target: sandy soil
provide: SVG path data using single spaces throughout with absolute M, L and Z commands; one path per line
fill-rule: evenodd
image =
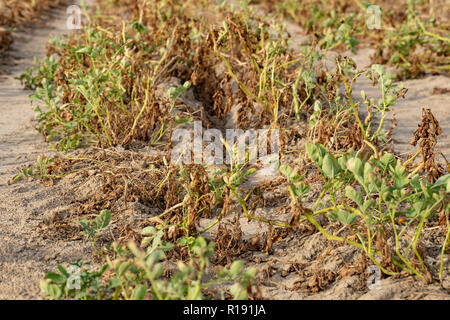
M 13 185 L 6 184 L 22 167 L 35 163 L 38 155 L 48 155 L 52 153 L 48 148 L 41 135 L 35 130 L 34 115 L 28 96 L 31 92 L 23 90 L 23 86 L 15 78 L 23 72 L 26 67 L 32 65 L 34 56 L 42 58 L 45 54 L 45 46 L 51 36 L 66 32 L 65 22 L 66 16 L 65 10 L 54 10 L 45 17 L 46 26 L 38 25 L 36 29 L 29 29 L 15 33 L 15 41 L 9 54 L 13 59 L 6 68 L 10 74 L 1 78 L 0 83 L 0 245 L 0 299 L 40 299 L 39 279 L 47 272 L 51 272 L 58 263 L 65 261 L 74 261 L 87 255 L 90 251 L 86 251 L 87 243 L 80 241 L 61 241 L 44 238 L 35 228 L 44 218 L 50 216 L 53 211 L 66 202 L 63 183 L 51 188 L 47 188 L 37 181 L 24 182 Z
M 51 271 L 58 263 L 74 261 L 80 257 L 88 261 L 91 251 L 89 244 L 83 240 L 70 240 L 42 233 L 37 226 L 47 219 L 64 212 L 76 196 L 99 187 L 99 182 L 94 181 L 95 177 L 83 179 L 64 179 L 50 188 L 37 181 L 22 181 L 13 185 L 7 185 L 7 181 L 16 174 L 18 169 L 34 163 L 39 154 L 52 154 L 38 132 L 34 129 L 33 114 L 28 98 L 29 92 L 23 90 L 19 81 L 14 78 L 24 71 L 25 67 L 31 65 L 33 56 L 42 57 L 45 52 L 45 45 L 50 35 L 65 33 L 65 12 L 59 9 L 48 16 L 48 26 L 17 33 L 11 54 L 16 57 L 15 66 L 8 67 L 11 74 L 0 80 L 0 278 L 0 299 L 40 299 L 39 280 L 47 272 Z M 343 265 L 359 268 L 360 252 L 348 246 L 339 246 L 327 243 L 324 237 L 317 233 L 309 235 L 302 230 L 291 234 L 274 245 L 272 255 L 257 251 L 245 253 L 243 257 L 249 265 L 256 265 L 263 280 L 261 291 L 264 298 L 285 299 L 450 299 L 448 292 L 450 281 L 448 274 L 449 262 L 446 256 L 447 277 L 444 283 L 445 290 L 435 284 L 425 285 L 411 277 L 398 279 L 381 279 L 381 289 L 368 290 L 365 279 L 356 274 L 343 274 Z M 405 87 L 409 88 L 406 98 L 400 101 L 393 110 L 399 123 L 394 133 L 397 152 L 406 153 L 416 151 L 409 143 L 414 129 L 420 121 L 422 107 L 430 107 L 444 130 L 437 147 L 450 159 L 450 94 L 433 94 L 433 88 L 450 88 L 448 78 L 441 76 L 429 76 L 423 79 L 404 81 Z M 267 231 L 267 227 L 241 218 L 242 238 L 247 240 Z M 378 97 L 378 90 L 365 81 L 358 81 L 355 90 L 355 98 L 363 88 L 369 96 Z M 369 52 L 362 49 L 354 59 L 361 68 L 367 65 Z M 214 241 L 217 229 L 213 228 L 205 235 Z M 437 255 L 427 257 L 433 267 L 437 265 Z M 279 207 L 266 209 L 265 215 L 278 211 Z M 295 283 L 304 276 L 306 288 Z M 324 290 L 316 292 L 310 288 L 324 286 Z M 212 221 L 204 219 L 201 226 L 206 226 Z M 318 284 L 313 280 L 314 274 L 318 275 L 315 280 L 326 282 Z

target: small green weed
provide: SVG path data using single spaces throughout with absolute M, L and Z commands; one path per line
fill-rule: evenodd
M 59 273 L 48 273 L 41 282 L 41 288 L 46 298 L 53 299 L 81 299 L 85 300 L 96 299 L 115 300 L 119 299 L 134 300 L 150 299 L 165 300 L 185 299 L 192 300 L 206 299 L 205 290 L 229 283 L 234 283 L 228 290 L 234 299 L 247 299 L 257 270 L 253 268 L 244 270 L 243 261 L 236 261 L 228 268 L 222 268 L 206 281 L 205 273 L 210 271 L 210 264 L 209 260 L 214 250 L 214 243 L 209 243 L 201 237 L 192 237 L 188 236 L 179 238 L 176 244 L 163 240 L 165 230 L 152 227 L 147 227 L 142 230 L 143 239 L 140 247 L 131 241 L 126 247 L 114 244 L 106 258 L 106 263 L 97 271 L 91 271 L 88 263 L 77 262 L 69 266 L 72 272 L 60 265 L 58 269 Z M 187 263 L 178 260 L 176 271 L 167 272 L 165 259 L 176 246 L 182 246 L 186 248 L 189 258 Z M 92 223 L 83 223 L 86 232 L 93 238 L 108 224 L 110 217 L 107 211 L 103 211 L 99 217 Z M 223 289 L 220 297 L 225 298 Z

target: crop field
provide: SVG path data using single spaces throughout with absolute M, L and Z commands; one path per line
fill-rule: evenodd
M 450 2 L 443 0 L 403 0 L 399 1 L 321 0 L 159 0 L 26 1 L 0 0 L 0 299 L 152 300 L 263 300 L 450 299 Z

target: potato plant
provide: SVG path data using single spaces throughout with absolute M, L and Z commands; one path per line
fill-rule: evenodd
M 114 243 L 108 254 L 105 264 L 96 270 L 89 267 L 90 263 L 85 263 L 80 261 L 70 264 L 69 269 L 78 271 L 70 273 L 66 267 L 58 265 L 58 273 L 48 273 L 41 282 L 41 288 L 45 296 L 50 299 L 64 299 L 89 300 L 93 299 L 114 300 L 120 299 L 131 300 L 153 299 L 158 300 L 199 300 L 207 298 L 202 291 L 219 285 L 233 283 L 229 288 L 229 292 L 234 299 L 247 299 L 256 272 L 254 268 L 244 269 L 243 262 L 238 260 L 232 263 L 229 268 L 221 268 L 207 281 L 204 276 L 210 264 L 209 260 L 214 250 L 214 242 L 208 243 L 203 237 L 181 237 L 176 244 L 163 240 L 164 231 L 151 227 L 147 227 L 142 230 L 143 239 L 140 245 L 130 242 L 126 247 Z M 190 257 L 188 262 L 178 261 L 176 270 L 167 271 L 165 262 L 174 245 L 186 247 Z M 94 242 L 99 232 L 109 224 L 109 215 L 104 212 L 97 217 L 95 225 L 86 228 L 84 220 L 81 222 Z
M 306 149 L 308 154 L 320 170 L 324 181 L 324 191 L 321 195 L 322 200 L 329 195 L 329 200 L 320 207 L 321 203 L 316 207 L 320 210 L 305 214 L 307 219 L 330 240 L 343 241 L 362 249 L 373 262 L 386 274 L 394 274 L 380 264 L 376 257 L 391 258 L 391 263 L 412 274 L 423 277 L 426 268 L 417 247 L 424 224 L 437 212 L 443 210 L 449 213 L 450 174 L 445 175 L 433 184 L 417 175 L 410 177 L 401 162 L 390 153 L 386 153 L 379 159 L 372 156 L 368 159 L 364 158 L 360 152 L 349 151 L 336 157 L 329 153 L 321 144 L 307 144 Z M 353 231 L 353 241 L 349 238 L 336 236 L 329 233 L 315 220 L 314 215 L 325 212 L 330 220 L 339 222 Z M 376 246 L 375 242 L 378 237 L 387 237 L 393 239 L 395 254 L 390 257 L 391 252 Z M 400 243 L 404 239 L 409 239 L 407 247 L 401 247 Z M 412 262 L 413 257 L 420 262 L 420 267 L 415 267 Z M 294 201 L 298 201 L 299 193 L 291 193 Z M 403 216 L 407 218 L 404 223 L 399 223 L 399 218 Z M 412 238 L 407 234 L 410 229 L 414 230 Z

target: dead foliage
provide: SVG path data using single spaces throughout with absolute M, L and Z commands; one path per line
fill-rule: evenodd
M 236 256 L 242 254 L 246 248 L 245 243 L 242 238 L 242 232 L 240 224 L 239 219 L 235 218 L 235 220 L 231 226 L 228 226 L 222 223 L 219 226 L 216 234 L 215 243 L 216 243 L 215 250 L 215 256 L 213 259 L 214 263 L 224 265 L 232 262 Z
M 10 31 L 2 27 L 0 27 L 0 51 L 7 51 L 12 43 L 13 43 L 13 39 L 12 35 Z
M 70 187 L 68 191 L 70 212 L 62 214 L 58 213 L 44 224 L 43 228 L 54 233 L 62 233 L 73 238 L 75 232 L 80 230 L 77 224 L 77 220 L 94 217 L 102 210 L 109 209 L 118 227 L 117 238 L 123 240 L 132 239 L 138 241 L 137 227 L 167 223 L 173 226 L 167 230 L 166 237 L 174 241 L 188 233 L 197 233 L 197 226 L 200 218 L 208 218 L 212 216 L 212 209 L 218 207 L 223 218 L 231 207 L 226 190 L 222 191 L 223 201 L 218 201 L 216 193 L 211 190 L 207 173 L 204 167 L 199 165 L 188 165 L 177 167 L 169 164 L 160 153 L 150 154 L 137 150 L 89 148 L 65 157 L 56 157 L 47 167 L 48 176 L 44 178 L 47 183 L 61 176 L 64 183 L 69 183 Z M 231 248 L 223 242 L 224 253 Z M 70 180 L 77 177 L 76 183 L 71 185 Z
M 387 241 L 388 239 L 388 235 L 387 235 L 385 230 L 379 230 L 376 235 L 375 240 L 375 245 L 381 254 L 382 260 L 380 263 L 385 269 L 392 271 L 399 271 L 399 268 L 395 265 L 393 264 L 392 260 L 393 252 L 391 248 L 389 246 Z
M 336 106 L 335 99 L 340 97 L 338 93 L 339 88 L 342 84 L 342 78 L 343 74 L 338 69 L 332 74 L 328 76 L 322 71 L 321 75 L 318 79 L 318 83 L 326 86 L 326 92 L 321 95 L 327 103 L 322 104 L 321 111 L 315 111 L 315 118 L 314 122 L 310 122 L 307 133 L 308 139 L 319 143 L 331 150 L 339 151 L 352 149 L 357 150 L 366 147 L 363 134 L 350 107 L 340 112 L 335 112 Z M 341 64 L 350 60 L 340 55 L 336 59 L 336 63 Z M 372 120 L 372 112 L 369 108 L 369 113 L 365 120 L 366 124 Z M 351 67 L 356 71 L 356 66 L 352 61 Z
M 437 154 L 434 150 L 437 142 L 437 137 L 442 133 L 442 129 L 429 108 L 422 108 L 422 118 L 417 129 L 414 130 L 413 134 L 414 136 L 410 144 L 414 146 L 419 142 L 420 151 L 422 158 L 421 163 L 418 168 L 420 172 L 426 171 L 431 182 L 434 183 L 438 178 L 444 174 L 444 169 L 442 165 L 437 162 Z
M 67 0 L 0 0 L 0 57 L 1 58 L 4 54 L 10 47 L 13 42 L 13 33 L 8 29 L 12 27 L 23 27 L 31 25 L 30 23 L 38 21 L 43 13 L 48 10 L 62 4 L 66 4 Z M 5 63 L 0 58 L 0 60 L 0 64 Z
M 444 88 L 438 87 L 434 87 L 432 93 L 434 95 L 438 95 L 450 93 L 450 88 Z
M 110 209 L 117 219 L 122 219 L 125 225 L 118 236 L 123 236 L 130 231 L 130 225 L 136 228 L 136 223 L 147 217 L 139 208 L 129 207 L 129 204 L 140 204 L 142 209 L 151 208 L 153 212 L 161 212 L 180 202 L 180 185 L 175 175 L 175 171 L 168 169 L 163 160 L 160 156 L 154 156 L 130 151 L 109 149 L 101 149 L 93 148 L 80 153 L 76 157 L 66 158 L 56 158 L 48 167 L 49 174 L 60 175 L 66 175 L 66 181 L 75 176 L 70 172 L 75 172 L 78 177 L 83 177 L 81 182 L 71 188 L 72 199 L 70 203 L 70 213 L 62 219 L 56 217 L 50 224 L 59 222 L 73 226 L 73 220 L 78 220 L 84 217 L 96 216 L 100 210 Z M 127 214 L 135 215 L 134 220 L 122 215 Z
M 62 4 L 66 4 L 68 2 L 65 0 L 0 0 L 0 26 L 13 26 L 22 27 L 38 19 L 41 14 L 45 11 L 55 7 Z
M 294 283 L 291 290 L 302 291 L 312 293 L 316 293 L 325 290 L 329 284 L 333 283 L 337 279 L 337 274 L 331 270 L 325 269 L 316 269 L 312 271 L 306 270 L 301 270 L 299 273 L 299 278 Z
M 323 145 L 330 146 L 330 149 L 335 150 L 347 150 L 352 148 L 355 150 L 359 150 L 364 144 L 364 138 L 357 122 L 352 119 L 351 110 L 347 110 L 342 116 L 342 121 L 336 125 L 335 119 L 328 117 L 322 117 L 319 121 L 316 128 L 316 141 Z
M 268 256 L 273 254 L 273 246 L 285 238 L 290 234 L 291 230 L 282 228 L 275 227 L 271 224 L 269 224 L 269 230 L 261 234 L 258 234 L 254 236 L 246 242 L 246 249 L 252 251 L 260 251 L 265 252 Z

